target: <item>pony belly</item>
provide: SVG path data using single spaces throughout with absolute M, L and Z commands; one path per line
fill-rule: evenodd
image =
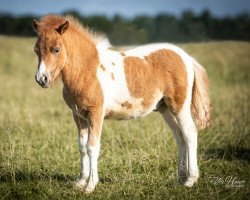
M 141 118 L 145 116 L 153 110 L 148 111 L 147 109 L 147 111 L 141 110 L 137 109 L 139 110 L 131 110 L 131 111 L 124 109 L 120 110 L 108 110 L 107 109 L 106 114 L 104 118 L 107 119 L 123 120 L 127 120 L 132 119 Z
M 158 109 L 158 102 L 159 104 L 158 98 L 157 100 L 147 107 L 145 107 L 140 103 L 139 105 L 138 102 L 134 101 L 134 103 L 131 103 L 131 101 L 126 101 L 120 104 L 115 104 L 115 106 L 110 107 L 105 110 L 105 119 L 110 119 L 123 120 L 132 119 L 141 118 L 147 115 L 153 111 Z

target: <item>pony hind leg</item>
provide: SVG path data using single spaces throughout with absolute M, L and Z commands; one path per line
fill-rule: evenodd
M 163 110 L 160 110 L 160 112 L 165 121 L 169 126 L 173 133 L 178 147 L 178 179 L 177 179 L 180 184 L 184 184 L 185 181 L 187 177 L 188 167 L 188 158 L 186 152 L 186 145 L 183 136 L 182 132 L 173 114 L 168 107 Z
M 197 131 L 196 127 L 192 118 L 190 107 L 185 104 L 179 113 L 175 115 L 177 121 L 182 131 L 184 142 L 185 140 L 187 154 L 188 166 L 188 171 L 187 178 L 184 184 L 185 186 L 189 187 L 193 186 L 193 184 L 197 182 L 199 175 L 197 160 Z

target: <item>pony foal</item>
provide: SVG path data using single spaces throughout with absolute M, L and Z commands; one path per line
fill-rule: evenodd
M 47 15 L 38 22 L 34 20 L 33 25 L 38 34 L 38 38 L 34 49 L 38 57 L 38 69 L 35 79 L 44 88 L 48 88 L 57 77 L 61 77 L 64 86 L 63 91 L 64 100 L 71 110 L 79 133 L 79 145 L 81 165 L 80 176 L 76 184 L 79 188 L 84 188 L 86 192 L 92 192 L 98 181 L 98 175 L 97 168 L 100 145 L 101 132 L 104 118 L 121 119 L 133 119 L 145 116 L 154 110 L 160 113 L 173 132 L 178 146 L 178 181 L 186 186 L 191 187 L 197 180 L 199 175 L 197 161 L 197 132 L 194 120 L 199 128 L 207 128 L 210 120 L 210 102 L 208 94 L 208 81 L 206 73 L 202 66 L 181 49 L 173 45 L 164 43 L 141 46 L 127 51 L 119 52 L 110 50 L 108 40 L 104 37 L 96 34 L 81 26 L 76 20 L 69 16 Z

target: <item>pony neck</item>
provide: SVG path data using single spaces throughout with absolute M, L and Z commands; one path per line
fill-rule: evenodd
M 67 59 L 66 64 L 62 70 L 61 73 L 62 80 L 67 90 L 76 89 L 75 86 L 79 91 L 79 89 L 83 90 L 85 88 L 78 88 L 82 85 L 87 85 L 81 83 L 86 82 L 92 79 L 96 76 L 97 67 L 99 63 L 98 53 L 96 47 L 94 43 L 86 34 L 72 31 L 67 32 L 69 33 L 65 33 L 64 43 L 67 53 Z

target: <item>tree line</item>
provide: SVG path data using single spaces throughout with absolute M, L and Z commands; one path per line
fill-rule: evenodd
M 191 11 L 184 11 L 181 16 L 177 17 L 173 15 L 165 13 L 159 14 L 155 16 L 147 16 L 145 15 L 132 18 L 125 18 L 119 15 L 109 18 L 105 16 L 85 16 L 75 11 L 69 11 L 62 13 L 72 15 L 77 18 L 85 26 L 91 27 L 93 29 L 105 33 L 113 44 L 117 45 L 126 44 L 138 44 L 156 42 L 161 42 L 165 41 L 170 42 L 189 42 L 213 40 L 239 40 L 250 41 L 250 15 L 246 13 L 243 13 L 236 16 L 231 16 L 220 18 L 213 16 L 208 10 L 204 10 L 201 14 L 195 14 Z M 35 34 L 31 23 L 33 19 L 38 19 L 39 17 L 30 15 L 17 17 L 9 14 L 0 13 L 0 34 L 20 36 L 34 36 Z

